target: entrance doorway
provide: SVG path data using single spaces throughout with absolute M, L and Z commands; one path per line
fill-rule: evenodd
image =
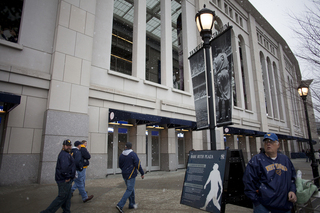
M 119 127 L 115 126 L 113 127 L 109 127 L 108 130 L 108 159 L 107 172 L 108 174 L 112 174 L 121 173 L 121 168 L 120 170 L 119 165 L 118 160 L 122 152 L 125 148 L 125 145 L 128 141 L 128 135 L 129 129 L 127 128 Z
M 146 170 L 149 171 L 160 170 L 160 131 L 156 130 L 146 130 Z
M 178 164 L 178 168 L 185 168 L 185 142 L 184 133 L 180 132 L 177 132 L 177 145 L 176 143 L 177 150 Z

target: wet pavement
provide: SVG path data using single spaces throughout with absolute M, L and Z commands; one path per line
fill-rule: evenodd
M 181 193 L 185 174 L 185 170 L 180 170 L 169 172 L 162 171 L 150 172 L 146 174 L 143 180 L 138 176 L 136 180 L 135 192 L 138 205 L 138 209 L 128 209 L 128 201 L 123 210 L 127 213 L 131 213 L 135 212 L 144 213 L 157 212 L 161 213 L 204 212 L 204 211 L 180 204 Z M 19 213 L 23 212 L 27 213 L 40 212 L 48 207 L 58 194 L 58 188 L 56 184 L 48 184 L 44 185 L 36 184 L 21 186 L 0 186 L 0 213 Z M 125 190 L 125 186 L 121 174 L 111 175 L 103 179 L 88 179 L 86 182 L 86 190 L 89 195 L 93 194 L 94 198 L 86 203 L 83 203 L 81 197 L 76 189 L 71 201 L 71 212 L 76 213 L 104 213 L 102 212 L 115 213 L 119 212 L 115 207 L 121 198 Z M 293 159 L 292 161 L 296 169 L 302 170 L 302 179 L 312 179 L 312 170 L 310 164 L 305 162 L 305 159 Z M 253 210 L 235 205 L 227 204 L 225 213 L 231 213 L 238 212 L 240 213 L 251 212 Z M 62 212 L 61 208 L 56 212 Z

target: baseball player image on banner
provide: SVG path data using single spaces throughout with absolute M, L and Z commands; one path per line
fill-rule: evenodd
M 189 59 L 191 70 L 191 74 L 193 87 L 193 91 L 196 115 L 197 129 L 203 129 L 208 128 L 208 104 L 206 77 L 205 63 L 204 56 L 204 49 L 202 48 L 189 57 Z
M 232 81 L 233 67 L 233 62 L 231 40 L 231 26 L 227 30 L 220 34 L 210 42 L 212 53 L 213 66 L 214 78 L 215 98 L 216 112 L 216 122 L 217 126 L 224 126 L 230 124 L 232 121 L 232 96 L 233 98 L 232 86 L 235 82 Z

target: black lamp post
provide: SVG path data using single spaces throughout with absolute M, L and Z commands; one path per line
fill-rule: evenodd
M 204 43 L 203 45 L 205 49 L 206 61 L 206 67 L 207 81 L 209 109 L 209 128 L 210 132 L 211 150 L 216 150 L 215 124 L 214 111 L 213 102 L 214 98 L 212 85 L 212 74 L 210 56 L 210 51 L 209 53 L 210 46 L 209 42 L 211 38 L 212 34 L 212 28 L 214 23 L 215 13 L 215 12 L 209 9 L 204 5 L 204 8 L 202 9 L 196 14 L 195 19 L 197 26 L 201 36 Z
M 315 178 L 319 177 L 318 166 L 314 154 L 314 150 L 312 142 L 311 132 L 309 120 L 307 108 L 307 103 L 306 101 L 309 89 L 308 86 L 307 87 L 303 81 L 301 85 L 298 89 L 298 92 L 300 96 L 303 100 L 305 111 L 306 120 L 308 132 L 309 139 L 309 143 L 311 154 L 311 161 L 312 161 L 311 165 L 313 174 L 313 178 Z M 319 188 L 319 179 L 315 179 L 314 181 L 315 185 Z

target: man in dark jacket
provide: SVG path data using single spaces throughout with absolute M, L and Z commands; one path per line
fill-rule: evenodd
M 122 171 L 122 176 L 124 180 L 127 187 L 127 188 L 122 198 L 119 202 L 116 207 L 120 213 L 123 213 L 123 208 L 128 198 L 129 198 L 129 209 L 137 208 L 137 204 L 135 202 L 135 194 L 134 189 L 135 183 L 135 179 L 137 175 L 137 171 L 139 170 L 142 180 L 144 177 L 144 172 L 141 166 L 141 163 L 137 155 L 132 149 L 132 144 L 128 141 L 125 146 L 125 150 L 122 153 L 119 158 L 119 166 Z
M 75 167 L 74 160 L 70 154 L 71 146 L 71 142 L 70 140 L 67 140 L 63 141 L 63 147 L 60 153 L 59 153 L 56 165 L 55 179 L 57 183 L 59 192 L 58 191 L 58 195 L 55 199 L 46 210 L 42 211 L 42 213 L 48 213 L 55 212 L 61 207 L 65 213 L 69 213 L 70 211 L 71 203 L 70 198 L 71 200 L 71 192 L 72 180 L 74 179 L 75 175 Z
M 74 144 L 74 148 L 72 150 L 73 158 L 75 159 L 75 163 L 76 167 L 77 177 L 74 182 L 75 182 L 71 190 L 72 195 L 74 191 L 77 187 L 79 191 L 81 196 L 84 203 L 92 199 L 93 197 L 93 195 L 88 196 L 86 191 L 85 190 L 84 184 L 85 174 L 85 170 L 83 170 L 84 158 L 82 157 L 81 148 L 82 143 L 80 141 L 76 141 Z
M 297 202 L 295 181 L 296 173 L 293 165 L 289 158 L 278 151 L 280 146 L 277 135 L 273 133 L 266 133 L 263 140 L 264 146 L 264 152 L 261 152 L 252 158 L 247 165 L 243 179 L 245 193 L 253 202 L 254 213 L 290 213 L 294 202 Z
M 91 156 L 88 150 L 87 149 L 87 142 L 86 140 L 82 140 L 82 143 L 80 151 L 81 151 L 84 162 L 83 160 L 83 169 L 85 174 L 84 177 L 84 184 L 85 186 L 86 174 L 86 169 L 89 165 L 89 160 L 91 157 Z
M 84 178 L 83 179 L 83 184 L 85 189 L 86 172 L 86 168 L 87 168 L 89 164 L 89 160 L 91 157 L 91 156 L 86 147 L 87 147 L 87 142 L 88 141 L 84 140 L 80 142 L 82 143 L 81 145 L 79 149 L 80 149 L 82 160 L 81 158 L 81 163 L 83 167 L 82 171 L 83 173 Z M 72 187 L 72 193 L 77 189 L 77 185 L 75 183 Z

